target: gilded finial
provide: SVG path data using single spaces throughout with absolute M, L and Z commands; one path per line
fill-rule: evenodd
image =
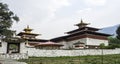
M 90 24 L 88 23 L 84 23 L 82 19 L 81 19 L 80 23 L 79 23 L 75 25 L 79 27 L 80 28 L 85 27 Z
M 31 33 L 32 29 L 29 28 L 29 25 L 27 25 L 27 27 L 23 30 L 27 33 Z
M 83 23 L 83 20 L 81 18 L 81 23 Z
M 29 25 L 27 25 L 27 29 L 29 29 Z

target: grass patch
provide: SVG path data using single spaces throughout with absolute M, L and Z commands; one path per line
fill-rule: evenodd
M 29 64 L 120 64 L 120 54 L 116 54 L 114 55 L 105 55 L 101 56 L 103 55 L 99 55 L 89 56 L 90 55 L 85 56 L 81 56 L 67 57 L 31 57 L 28 59 L 23 59 L 18 61 L 20 61 L 25 62 Z

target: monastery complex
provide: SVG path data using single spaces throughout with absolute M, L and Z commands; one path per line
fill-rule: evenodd
M 32 30 L 28 25 L 26 28 L 25 28 L 19 33 L 18 33 L 16 37 L 6 39 L 5 41 L 0 40 L 1 41 L 0 44 L 0 54 L 5 54 L 18 53 L 22 54 L 24 53 L 28 55 L 29 56 L 38 56 L 36 57 L 43 56 L 52 56 L 50 55 L 57 56 L 69 56 L 80 55 L 84 55 L 89 53 L 90 54 L 101 54 L 98 52 L 102 52 L 98 50 L 95 49 L 99 49 L 101 44 L 105 44 L 103 45 L 108 46 L 109 42 L 108 44 L 108 40 L 107 38 L 112 35 L 98 32 L 99 29 L 100 31 L 100 29 L 92 27 L 88 27 L 89 23 L 86 23 L 81 20 L 82 21 L 74 26 L 78 26 L 78 28 L 70 31 L 66 32 L 68 34 L 64 36 L 60 36 L 52 39 L 47 40 L 45 39 L 39 39 L 35 37 L 40 35 L 41 34 L 32 33 L 33 28 Z M 104 54 L 108 54 L 111 53 L 112 55 L 112 52 L 108 51 Z M 86 51 L 86 49 L 94 49 L 90 51 Z M 70 51 L 70 50 L 74 50 L 75 51 Z M 120 53 L 118 52 L 117 52 L 115 53 Z M 112 49 L 111 51 L 113 51 Z M 54 55 L 53 53 L 54 51 Z M 94 52 L 96 53 L 93 53 Z
M 9 40 L 9 41 L 5 43 L 6 42 L 2 43 L 1 41 L 1 46 L 0 48 L 2 49 L 6 49 L 6 51 L 4 50 L 5 51 L 0 51 L 0 53 L 20 53 L 21 48 L 21 44 L 23 44 L 22 47 L 24 44 L 24 47 L 33 47 L 39 49 L 98 49 L 101 43 L 102 45 L 102 43 L 106 45 L 104 46 L 108 46 L 108 41 L 107 37 L 111 36 L 112 35 L 98 32 L 99 29 L 100 31 L 100 29 L 92 27 L 88 27 L 89 23 L 85 23 L 81 20 L 82 21 L 74 26 L 78 26 L 78 29 L 77 29 L 67 32 L 67 35 L 66 36 L 62 36 L 48 40 L 42 39 L 38 39 L 35 37 L 40 35 L 41 34 L 32 33 L 32 30 L 34 30 L 28 27 L 30 26 L 28 26 L 23 30 L 24 31 L 19 33 L 16 35 L 21 37 L 19 38 L 17 38 L 18 39 L 18 42 L 16 42 L 14 41 L 16 38 L 12 38 L 13 40 Z M 24 40 L 23 42 L 20 40 Z

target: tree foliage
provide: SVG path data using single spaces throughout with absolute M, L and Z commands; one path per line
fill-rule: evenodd
M 113 49 L 116 48 L 120 48 L 120 26 L 119 26 L 116 31 L 117 36 L 115 37 L 110 37 L 108 38 L 109 42 L 109 46 L 106 47 L 111 49 L 112 47 Z
M 120 40 L 115 37 L 111 37 L 107 38 L 109 39 L 109 44 L 120 44 Z
M 13 31 L 11 30 L 10 29 L 14 21 L 18 22 L 19 21 L 19 17 L 18 19 L 17 15 L 14 14 L 8 7 L 8 5 L 0 2 L 0 38 L 2 36 L 7 37 L 11 37 L 13 35 Z
M 104 49 L 105 48 L 105 44 L 103 43 L 100 44 L 100 49 Z
M 112 47 L 112 49 L 116 48 L 120 48 L 120 40 L 115 37 L 111 37 L 107 38 L 109 39 L 109 45 L 110 46 L 106 47 L 111 49 Z
M 116 31 L 117 37 L 120 41 L 120 26 L 119 26 Z

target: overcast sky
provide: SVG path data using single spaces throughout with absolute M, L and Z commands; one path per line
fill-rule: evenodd
M 12 29 L 17 30 L 17 34 L 18 33 L 21 31 L 28 25 L 31 26 L 29 27 L 35 30 L 32 32 L 36 33 L 43 34 L 37 38 L 44 39 L 49 39 L 60 36 L 64 35 L 64 33 L 72 30 L 77 29 L 77 27 L 73 25 L 79 23 L 81 19 L 82 18 L 84 22 L 88 23 L 92 23 L 91 24 L 90 26 L 100 28 L 111 26 L 115 25 L 120 23 L 120 0 L 0 0 L 1 1 L 8 4 L 10 9 L 20 18 L 20 22 L 14 24 L 12 28 Z

